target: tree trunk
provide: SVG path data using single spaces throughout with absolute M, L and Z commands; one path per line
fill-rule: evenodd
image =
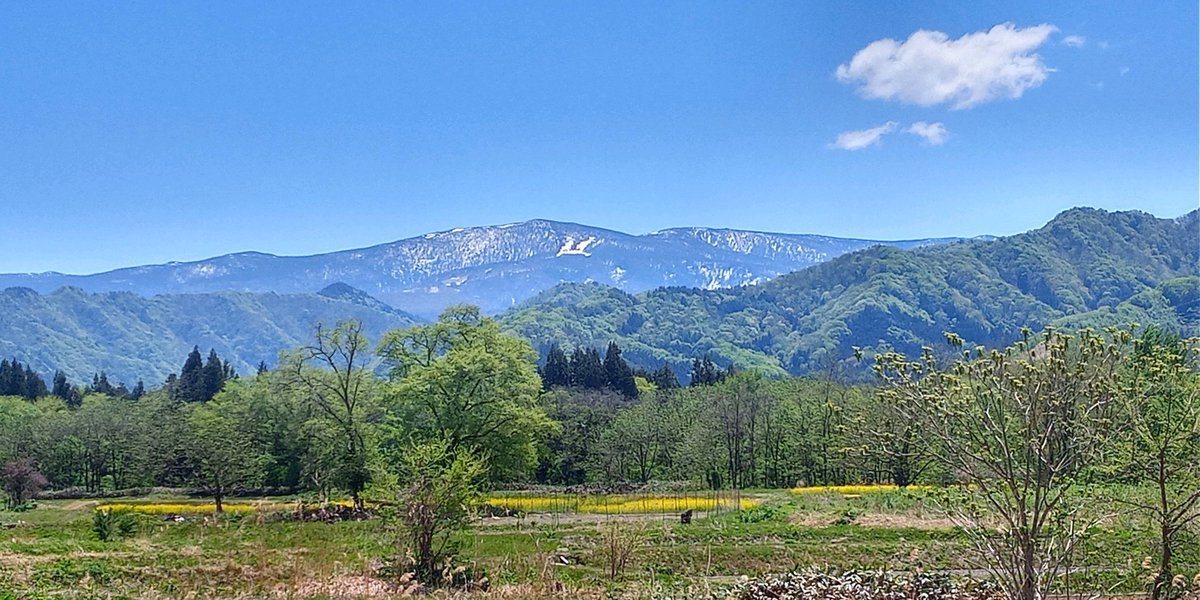
M 220 492 L 214 493 L 215 511 L 217 513 L 224 513 L 223 501 L 224 495 Z
M 1164 446 L 1158 453 L 1158 465 L 1157 480 L 1159 507 L 1161 517 L 1160 530 L 1160 536 L 1161 550 L 1158 573 L 1155 578 L 1151 594 L 1152 600 L 1159 600 L 1166 596 L 1172 579 L 1172 544 L 1173 540 L 1172 527 L 1169 516 L 1169 501 L 1167 493 L 1167 483 L 1168 477 Z
M 1168 595 L 1168 590 L 1171 584 L 1173 575 L 1172 570 L 1172 537 L 1169 527 L 1164 524 L 1161 534 L 1161 552 L 1159 564 L 1159 571 L 1155 579 L 1151 595 L 1152 600 L 1160 600 Z
M 1021 555 L 1021 579 L 1018 600 L 1037 600 L 1038 595 L 1035 565 L 1035 552 L 1034 541 L 1026 532 L 1022 532 L 1019 544 Z

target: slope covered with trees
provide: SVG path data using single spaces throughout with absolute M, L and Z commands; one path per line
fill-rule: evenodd
M 1200 257 L 1197 211 L 1176 219 L 1160 219 L 1146 213 L 1075 209 L 1063 213 L 1040 229 L 1004 238 L 906 250 L 876 246 L 758 285 L 725 290 L 662 288 L 635 295 L 597 284 L 559 285 L 501 318 L 507 328 L 530 339 L 539 349 L 566 342 L 597 346 L 616 340 L 634 365 L 652 365 L 666 361 L 681 372 L 694 357 L 711 352 L 719 362 L 776 374 L 818 372 L 850 357 L 854 347 L 897 350 L 915 355 L 922 346 L 939 346 L 944 331 L 956 331 L 969 342 L 998 347 L 1018 340 L 1021 327 L 1116 323 L 1126 317 L 1169 315 L 1180 330 L 1195 326 L 1195 284 Z
M 206 294 L 164 295 L 147 298 L 124 292 L 89 294 L 72 287 L 44 295 L 20 287 L 0 291 L 0 356 L 16 357 L 36 372 L 48 375 L 60 370 L 73 382 L 89 383 L 97 372 L 104 372 L 112 382 L 133 385 L 139 378 L 149 383 L 162 382 L 168 374 L 179 370 L 181 359 L 195 347 L 214 350 L 229 361 L 230 367 L 241 373 L 254 373 L 260 361 L 275 365 L 279 351 L 297 346 L 312 335 L 314 324 L 352 318 L 360 320 L 371 335 L 413 324 L 416 319 L 399 311 L 355 299 L 339 287 L 328 294 L 255 294 L 231 292 Z

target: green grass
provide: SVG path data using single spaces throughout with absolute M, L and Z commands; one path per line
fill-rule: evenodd
M 754 492 L 763 508 L 699 519 L 687 526 L 670 517 L 643 518 L 590 515 L 540 521 L 519 519 L 487 520 L 454 538 L 460 549 L 458 564 L 487 575 L 494 587 L 545 591 L 561 585 L 581 596 L 611 593 L 641 594 L 650 589 L 702 598 L 696 590 L 715 590 L 738 578 L 818 565 L 840 568 L 958 570 L 971 568 L 968 536 L 940 520 L 933 502 L 926 494 L 889 493 L 850 498 L 826 494 L 795 496 L 782 491 Z M 313 582 L 339 586 L 347 578 L 376 577 L 381 562 L 394 555 L 393 536 L 383 520 L 335 523 L 267 522 L 257 515 L 196 516 L 180 524 L 140 515 L 134 535 L 101 543 L 92 532 L 93 502 L 47 501 L 32 511 L 0 515 L 0 600 L 35 598 L 240 598 L 274 596 L 321 599 L 331 593 Z M 1142 559 L 1153 552 L 1153 534 L 1144 520 L 1123 512 L 1091 531 L 1080 555 L 1090 571 L 1072 576 L 1079 589 L 1136 593 L 1142 589 Z M 601 539 L 606 527 L 635 527 L 641 539 L 633 563 L 619 580 L 610 582 Z M 1200 546 L 1193 535 L 1176 555 L 1178 571 L 1190 578 L 1200 570 Z M 849 514 L 844 524 L 827 525 Z

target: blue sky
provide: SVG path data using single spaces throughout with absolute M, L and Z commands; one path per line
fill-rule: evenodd
M 1014 233 L 1036 227 L 1068 207 L 1084 205 L 1178 216 L 1198 204 L 1198 4 L 1191 2 L 846 2 L 358 3 L 348 4 L 157 2 L 107 4 L 6 2 L 0 10 L 0 271 L 90 272 L 142 263 L 197 259 L 240 250 L 303 254 L 363 246 L 448 228 L 544 218 L 579 222 L 638 233 L 674 226 L 699 225 L 875 238 Z

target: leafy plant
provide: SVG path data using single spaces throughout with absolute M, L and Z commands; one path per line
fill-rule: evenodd
M 468 525 L 481 498 L 478 488 L 484 469 L 482 461 L 463 449 L 452 453 L 445 442 L 437 441 L 416 445 L 409 450 L 402 474 L 403 487 L 398 495 L 399 506 L 396 517 L 400 554 L 421 582 L 433 585 L 454 584 L 454 578 L 446 575 L 455 573 L 449 564 L 458 550 L 452 537 Z

